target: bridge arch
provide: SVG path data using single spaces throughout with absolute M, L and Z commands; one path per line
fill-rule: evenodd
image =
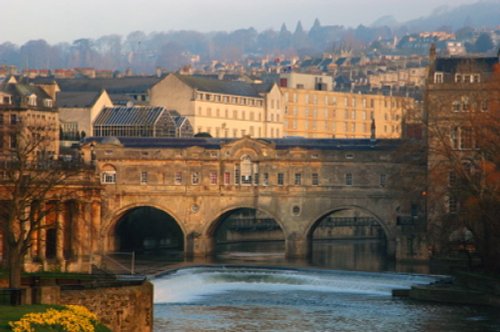
M 203 232 L 203 236 L 206 240 L 207 246 L 206 256 L 215 256 L 216 252 L 217 236 L 217 232 L 220 231 L 224 223 L 228 221 L 232 214 L 244 211 L 254 211 L 255 215 L 253 220 L 271 219 L 279 227 L 280 235 L 276 235 L 276 229 L 274 229 L 270 232 L 274 232 L 274 236 L 267 237 L 269 241 L 286 241 L 287 235 L 287 230 L 284 224 L 275 213 L 264 207 L 252 205 L 253 204 L 239 204 L 225 207 L 225 208 L 206 220 L 210 220 L 205 226 Z M 246 240 L 241 240 L 242 242 L 249 241 L 261 241 L 263 238 L 253 239 L 251 237 Z M 283 255 L 284 253 L 284 246 L 283 248 Z M 239 241 L 232 239 L 236 242 Z M 281 237 L 278 239 L 275 237 Z
M 349 210 L 355 210 L 363 212 L 373 217 L 383 229 L 387 239 L 394 239 L 395 235 L 387 223 L 378 215 L 369 209 L 358 205 L 343 205 L 341 206 L 337 206 L 321 212 L 312 218 L 306 229 L 306 235 L 308 238 L 312 237 L 313 232 L 322 220 L 326 217 L 336 212 L 344 211 Z
M 311 219 L 305 231 L 307 246 L 306 253 L 308 257 L 311 257 L 312 251 L 314 231 L 319 227 L 322 221 L 329 216 L 336 213 L 346 211 L 352 211 L 361 213 L 365 217 L 367 216 L 373 219 L 383 231 L 385 238 L 386 254 L 390 257 L 394 257 L 396 253 L 396 240 L 397 234 L 395 234 L 394 227 L 391 227 L 390 223 L 383 217 L 374 212 L 369 208 L 358 205 L 343 205 L 339 206 L 333 207 L 319 213 Z
M 104 243 L 104 252 L 112 252 L 120 249 L 120 233 L 123 224 L 128 216 L 141 209 L 154 211 L 156 216 L 161 215 L 161 217 L 165 218 L 166 223 L 164 226 L 168 224 L 181 234 L 179 234 L 182 241 L 182 250 L 185 251 L 186 239 L 186 233 L 185 226 L 175 214 L 173 211 L 166 207 L 156 204 L 151 204 L 151 202 L 136 202 L 124 206 L 109 214 L 111 216 L 108 223 L 103 228 L 105 240 Z M 151 221 L 147 221 L 146 223 L 151 227 Z

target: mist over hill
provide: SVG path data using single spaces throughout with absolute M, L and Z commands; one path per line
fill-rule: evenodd
M 454 31 L 464 26 L 476 28 L 494 27 L 500 24 L 500 1 L 483 1 L 473 4 L 450 8 L 437 8 L 431 15 L 399 24 L 392 16 L 385 16 L 379 19 L 370 26 L 347 27 L 339 25 L 323 25 L 317 19 L 309 29 L 303 27 L 300 20 L 292 30 L 284 24 L 278 31 L 271 29 L 259 32 L 255 28 L 240 29 L 229 32 L 224 31 L 205 33 L 194 31 L 177 31 L 146 33 L 139 31 L 132 32 L 126 36 L 114 35 L 107 35 L 96 39 L 82 38 L 69 43 L 62 43 L 51 45 L 42 39 L 31 40 L 20 46 L 7 42 L 0 44 L 0 65 L 14 65 L 20 68 L 49 69 L 83 67 L 93 67 L 97 69 L 120 70 L 131 69 L 137 73 L 153 73 L 156 67 L 161 67 L 170 70 L 177 70 L 183 66 L 193 64 L 208 63 L 212 61 L 231 62 L 240 61 L 267 56 L 271 59 L 320 55 L 324 52 L 331 52 L 363 50 L 374 41 L 386 40 L 413 32 L 440 30 Z

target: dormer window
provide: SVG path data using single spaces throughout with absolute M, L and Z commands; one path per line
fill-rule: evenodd
M 47 98 L 43 100 L 43 103 L 44 107 L 53 107 L 53 103 L 52 99 L 49 99 Z
M 438 84 L 443 83 L 443 73 L 441 72 L 436 72 L 434 75 L 434 83 Z
M 11 103 L 11 96 L 7 95 L 3 95 L 1 100 L 2 102 L 2 104 L 6 105 L 10 105 Z
M 37 106 L 37 98 L 35 94 L 33 94 L 27 97 L 27 101 L 28 105 L 33 106 Z

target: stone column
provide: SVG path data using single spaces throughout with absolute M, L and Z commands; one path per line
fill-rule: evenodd
M 64 244 L 64 216 L 64 203 L 58 200 L 56 211 L 56 257 L 62 271 L 66 270 L 65 269 Z
M 91 253 L 95 253 L 99 252 L 102 246 L 101 227 L 101 204 L 97 201 L 93 201 L 91 204 L 91 208 L 90 239 L 90 243 Z
M 83 253 L 81 241 L 82 237 L 82 230 L 81 226 L 84 221 L 83 210 L 83 203 L 80 201 L 74 201 L 74 216 L 72 240 L 72 245 L 73 251 L 76 256 L 77 260 L 77 268 L 80 269 L 82 264 L 82 257 Z
M 43 266 L 44 271 L 45 270 L 47 266 L 46 257 L 46 218 L 47 217 L 43 216 L 40 221 L 40 228 L 38 234 L 38 256 Z

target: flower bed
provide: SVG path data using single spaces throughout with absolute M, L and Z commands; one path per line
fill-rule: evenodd
M 31 332 L 52 331 L 63 332 L 67 331 L 72 332 L 83 332 L 110 331 L 98 323 L 97 316 L 86 308 L 82 306 L 72 305 L 67 305 L 58 310 L 59 309 L 50 308 L 44 312 L 38 313 L 30 313 L 26 314 L 18 321 L 8 322 L 13 332 Z

